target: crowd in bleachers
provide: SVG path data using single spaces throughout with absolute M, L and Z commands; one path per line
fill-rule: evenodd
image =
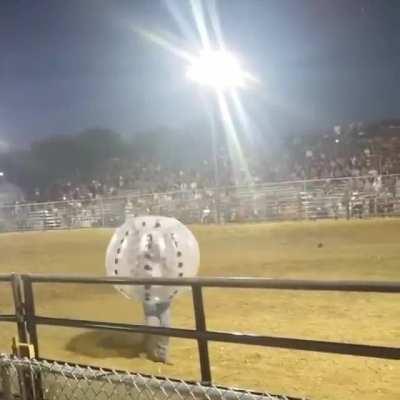
M 380 126 L 365 127 L 361 124 L 352 124 L 346 127 L 336 127 L 328 134 L 309 135 L 293 137 L 276 149 L 275 154 L 267 157 L 248 157 L 249 172 L 241 171 L 235 175 L 226 154 L 222 151 L 218 154 L 219 176 L 219 184 L 223 187 L 255 183 L 349 177 L 386 175 L 400 173 L 400 125 L 387 123 Z M 148 193 L 176 191 L 189 189 L 196 190 L 214 186 L 214 164 L 208 159 L 199 164 L 183 168 L 168 168 L 160 164 L 152 162 L 147 163 L 141 162 L 130 163 L 123 162 L 93 179 L 86 181 L 66 180 L 52 184 L 47 188 L 35 189 L 29 196 L 29 200 L 36 201 L 77 200 L 122 195 L 127 192 Z
M 134 215 L 156 214 L 176 217 L 186 223 L 200 223 L 216 222 L 218 213 L 220 221 L 227 222 L 332 218 L 362 218 L 372 216 L 389 216 L 400 215 L 400 124 L 392 123 L 367 127 L 358 124 L 348 127 L 336 127 L 328 133 L 324 134 L 291 137 L 267 155 L 257 155 L 244 151 L 247 167 L 233 168 L 225 151 L 221 148 L 218 153 L 219 187 L 215 189 L 215 168 L 211 158 L 179 166 L 163 165 L 163 160 L 146 162 L 118 159 L 101 169 L 97 175 L 87 179 L 78 179 L 76 175 L 55 182 L 45 187 L 37 187 L 24 195 L 19 187 L 8 182 L 6 176 L 0 176 L 0 231 L 11 230 L 70 228 L 104 226 L 118 226 L 128 217 Z
M 333 178 L 369 176 L 369 179 L 361 180 L 364 190 L 368 192 L 378 176 L 400 173 L 400 124 L 390 121 L 380 125 L 366 126 L 359 124 L 351 124 L 345 127 L 337 127 L 325 134 L 294 136 L 284 142 L 268 156 L 247 157 L 248 163 L 248 171 L 240 170 L 234 172 L 226 153 L 222 150 L 218 153 L 219 185 L 225 187 L 275 182 L 320 179 L 326 179 L 329 186 L 335 187 L 330 183 Z M 103 169 L 102 173 L 91 179 L 81 180 L 74 178 L 60 180 L 46 187 L 37 187 L 25 195 L 28 202 L 65 201 L 77 200 L 82 201 L 134 194 L 141 194 L 183 191 L 192 191 L 193 196 L 204 196 L 205 189 L 215 186 L 214 164 L 210 158 L 200 163 L 173 168 L 164 166 L 160 163 L 139 161 L 131 162 L 120 160 L 109 169 Z
M 183 190 L 176 192 L 104 197 L 81 200 L 68 200 L 59 202 L 22 204 L 0 208 L 0 231 L 52 229 L 62 228 L 105 227 L 119 226 L 126 218 L 137 215 L 157 215 L 172 216 L 186 223 L 212 223 L 217 221 L 217 209 L 219 209 L 219 221 L 224 223 L 237 222 L 291 220 L 331 218 L 365 218 L 375 216 L 400 216 L 400 179 L 395 176 L 378 177 L 346 178 L 342 179 L 303 181 L 269 184 L 250 187 L 238 187 L 221 190 L 217 202 L 217 193 L 210 189 Z
M 364 132 L 361 125 L 358 129 L 351 127 L 346 130 L 338 126 L 331 135 L 325 135 L 313 138 L 313 146 L 305 151 L 305 161 L 303 165 L 304 171 L 308 178 L 321 178 L 351 176 L 364 176 L 378 173 L 382 175 L 400 173 L 400 125 L 390 125 L 366 127 Z
M 212 174 L 205 172 L 205 167 L 202 172 L 191 169 L 185 170 L 184 169 L 174 170 L 163 168 L 159 165 L 155 166 L 150 164 L 128 169 L 115 176 L 106 176 L 97 178 L 87 182 L 81 182 L 74 180 L 68 180 L 54 183 L 46 190 L 42 190 L 37 188 L 29 195 L 29 199 L 34 202 L 43 201 L 78 200 L 93 199 L 104 197 L 123 195 L 128 192 L 137 194 L 158 193 L 191 189 L 195 190 L 213 186 Z

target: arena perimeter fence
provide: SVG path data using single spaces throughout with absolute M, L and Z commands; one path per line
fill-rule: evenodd
M 400 175 L 387 175 L 382 177 L 380 183 L 373 188 L 371 184 L 372 177 L 338 178 L 283 182 L 246 186 L 192 190 L 188 189 L 165 193 L 142 194 L 127 192 L 121 196 L 107 197 L 92 199 L 39 203 L 21 204 L 0 207 L 0 231 L 66 229 L 96 227 L 114 227 L 123 223 L 127 217 L 135 215 L 159 215 L 175 217 L 185 223 L 203 223 L 216 222 L 218 217 L 219 222 L 271 221 L 334 218 L 364 218 L 380 216 L 400 216 Z
M 400 282 L 294 280 L 257 278 L 221 278 L 137 279 L 118 277 L 84 277 L 50 275 L 14 274 L 0 276 L 0 283 L 11 284 L 15 309 L 15 314 L 0 314 L 0 321 L 17 323 L 19 348 L 26 346 L 34 348 L 30 358 L 23 358 L 4 355 L 0 357 L 0 389 L 5 400 L 14 400 L 18 398 L 25 400 L 78 400 L 85 399 L 120 400 L 128 398 L 163 399 L 222 400 L 241 400 L 288 399 L 290 397 L 223 388 L 213 385 L 208 347 L 210 341 L 282 348 L 296 350 L 330 353 L 398 360 L 400 359 L 400 348 L 304 339 L 249 334 L 245 333 L 212 331 L 207 329 L 203 298 L 203 288 L 227 288 L 320 291 L 372 292 L 379 293 L 400 293 Z M 201 375 L 200 383 L 183 381 L 99 368 L 89 366 L 69 365 L 63 362 L 40 358 L 37 325 L 79 328 L 168 336 L 178 338 L 197 340 Z M 156 285 L 171 286 L 187 286 L 191 288 L 195 321 L 195 329 L 160 327 L 121 323 L 39 316 L 35 311 L 34 286 L 38 284 Z

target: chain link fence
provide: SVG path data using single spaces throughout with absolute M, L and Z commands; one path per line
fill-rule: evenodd
M 12 357 L 5 355 L 0 355 L 0 399 L 5 400 L 119 400 L 125 399 L 138 400 L 296 400 L 285 396 L 262 393 L 257 393 L 235 389 L 231 389 L 188 382 L 113 370 L 84 366 L 73 365 L 51 361 Z
M 332 218 L 363 218 L 383 216 L 400 216 L 400 175 L 389 175 L 380 177 L 370 177 L 342 178 L 274 183 L 241 187 L 232 187 L 218 189 L 186 190 L 164 193 L 140 194 L 127 192 L 120 196 L 81 200 L 43 203 L 17 204 L 0 208 L 0 231 L 67 229 L 97 227 L 115 227 L 123 223 L 127 217 L 148 214 L 174 217 L 187 224 L 194 223 L 210 223 L 216 221 L 216 208 L 219 207 L 220 221 L 227 223 L 233 222 L 275 221 Z

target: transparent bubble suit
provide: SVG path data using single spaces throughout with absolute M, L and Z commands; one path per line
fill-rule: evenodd
M 106 271 L 108 276 L 138 278 L 176 278 L 193 277 L 197 275 L 200 261 L 199 245 L 193 234 L 185 225 L 173 218 L 158 216 L 142 216 L 128 219 L 123 225 L 116 229 L 107 248 L 106 257 Z M 183 286 L 131 285 L 116 285 L 115 288 L 126 297 L 139 301 L 153 302 L 155 303 L 171 301 L 174 297 L 189 288 Z

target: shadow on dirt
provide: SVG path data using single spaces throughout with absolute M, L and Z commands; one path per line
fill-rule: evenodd
M 95 358 L 115 357 L 130 358 L 135 358 L 139 357 L 141 353 L 144 353 L 143 335 L 134 333 L 114 332 L 88 331 L 72 338 L 66 346 L 66 350 L 79 354 Z

